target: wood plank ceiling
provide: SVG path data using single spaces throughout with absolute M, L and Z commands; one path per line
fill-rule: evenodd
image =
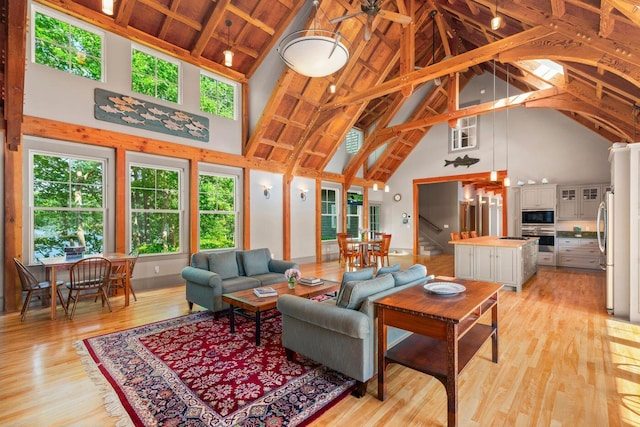
M 640 0 L 383 0 L 382 9 L 412 16 L 412 23 L 405 26 L 377 16 L 373 19 L 371 40 L 365 40 L 365 17 L 342 20 L 335 28 L 351 43 L 349 64 L 327 78 L 306 78 L 285 67 L 253 132 L 247 132 L 243 153 L 248 159 L 276 162 L 287 176 L 300 175 L 320 177 L 348 131 L 355 126 L 366 131 L 364 147 L 345 167 L 342 180 L 349 186 L 361 166 L 366 180 L 386 181 L 435 123 L 450 122 L 469 114 L 483 114 L 493 111 L 493 103 L 459 111 L 456 95 L 473 76 L 491 70 L 495 59 L 497 77 L 506 80 L 508 70 L 510 83 L 528 95 L 503 102 L 502 109 L 514 105 L 555 109 L 610 141 L 634 141 L 636 104 L 640 104 Z M 307 17 L 306 27 L 313 25 L 313 8 L 310 0 L 116 0 L 114 17 L 102 14 L 100 0 L 38 0 L 41 3 L 138 42 L 152 46 L 188 62 L 246 83 L 277 44 L 298 13 Z M 328 19 L 360 11 L 360 0 L 320 0 L 320 28 L 331 29 Z M 437 77 L 443 78 L 441 86 L 429 85 L 429 90 L 405 124 L 390 126 L 391 120 L 412 92 Z M 538 59 L 551 59 L 564 67 L 564 73 L 548 79 L 534 74 Z M 232 69 L 222 66 L 222 51 L 227 48 L 227 20 L 231 21 L 229 44 L 235 55 Z M 387 143 L 383 153 L 373 165 L 367 163 L 369 153 Z M 491 30 L 490 22 L 496 11 L 503 21 L 499 29 Z M 5 117 L 14 110 L 9 98 L 4 100 Z M 334 95 L 328 91 L 332 83 L 338 88 Z M 3 78 L 6 92 L 8 78 Z

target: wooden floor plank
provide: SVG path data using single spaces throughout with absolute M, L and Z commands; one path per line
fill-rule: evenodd
M 460 375 L 459 402 L 460 426 L 527 426 L 536 425 L 625 426 L 640 425 L 640 327 L 611 319 L 604 309 L 604 273 L 597 271 L 543 268 L 526 284 L 520 294 L 506 289 L 500 293 L 500 362 L 492 364 L 490 344 L 485 345 Z M 87 375 L 71 342 L 81 339 L 188 314 L 183 285 L 177 287 L 137 293 L 139 301 L 124 309 L 122 295 L 113 298 L 113 313 L 89 301 L 80 302 L 74 321 L 69 321 L 60 308 L 58 320 L 50 321 L 48 308 L 32 306 L 25 322 L 21 324 L 18 312 L 0 316 L 0 376 L 0 425 L 37 425 L 58 426 L 115 425 L 116 420 L 107 414 L 98 388 Z M 384 403 L 377 400 L 377 380 L 370 381 L 367 394 L 361 399 L 349 396 L 316 420 L 315 426 L 353 425 L 364 426 L 425 426 L 446 425 L 446 398 L 444 387 L 435 378 L 392 364 L 388 371 L 388 398 Z M 453 275 L 452 256 L 416 257 L 410 256 L 390 257 L 405 268 L 416 262 L 426 264 L 429 274 Z M 302 273 L 339 281 L 344 270 L 337 262 L 302 265 Z

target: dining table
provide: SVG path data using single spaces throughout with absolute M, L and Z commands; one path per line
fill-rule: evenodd
M 360 266 L 369 266 L 369 252 L 372 247 L 376 245 L 380 245 L 384 239 L 376 237 L 373 238 L 366 236 L 364 238 L 360 237 L 348 237 L 347 242 L 348 244 L 358 248 L 358 251 L 360 255 Z
M 135 255 L 123 253 L 107 253 L 105 254 L 88 254 L 78 258 L 68 258 L 64 256 L 43 258 L 38 259 L 39 264 L 45 268 L 47 280 L 51 282 L 51 292 L 55 297 L 57 290 L 57 275 L 58 271 L 63 271 L 70 270 L 72 265 L 84 258 L 97 257 L 102 257 L 107 259 L 112 263 L 112 268 L 119 265 L 124 265 L 125 269 L 125 287 L 124 291 L 125 297 L 125 307 L 129 306 L 130 280 L 130 264 L 129 260 L 135 258 Z M 51 312 L 50 316 L 53 321 L 57 318 L 57 304 L 53 303 L 53 298 L 51 306 Z

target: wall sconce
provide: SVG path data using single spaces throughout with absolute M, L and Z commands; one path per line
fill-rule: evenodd
M 114 0 L 102 0 L 102 12 L 106 14 L 107 15 L 113 15 L 114 4 Z
M 307 197 L 307 195 L 308 189 L 300 189 L 300 198 L 302 201 L 306 201 Z
M 390 188 L 388 184 L 385 184 L 384 191 L 385 192 L 387 192 L 387 194 L 390 190 Z
M 270 197 L 270 191 L 272 188 L 272 186 L 264 185 L 263 186 L 263 193 L 266 199 L 269 199 Z

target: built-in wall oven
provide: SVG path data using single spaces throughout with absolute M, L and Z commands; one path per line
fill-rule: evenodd
M 534 237 L 539 238 L 539 252 L 555 252 L 555 224 L 539 224 L 522 224 L 522 237 Z

